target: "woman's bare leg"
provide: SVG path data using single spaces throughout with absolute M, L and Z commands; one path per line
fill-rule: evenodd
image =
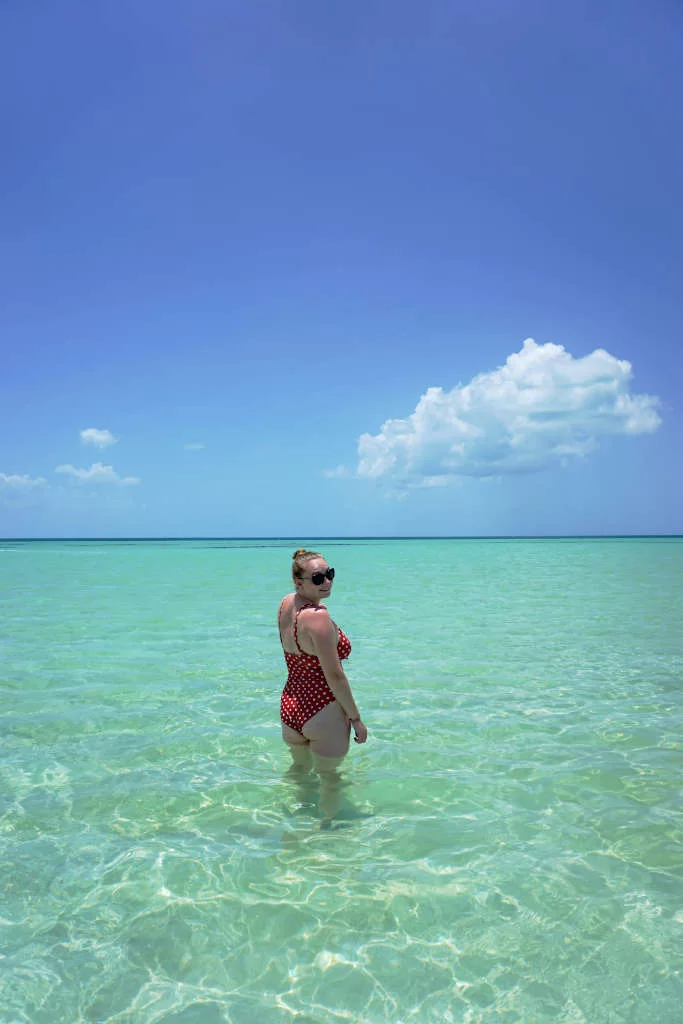
M 340 808 L 342 799 L 342 787 L 338 769 L 348 751 L 350 736 L 350 727 L 341 706 L 336 701 L 329 704 L 304 724 L 304 735 L 308 740 L 313 759 L 313 767 L 320 779 L 320 810 L 326 820 L 332 818 Z
M 343 757 L 329 758 L 313 754 L 313 766 L 320 779 L 320 794 L 319 809 L 324 819 L 332 819 L 340 809 L 342 801 L 342 780 L 338 770 L 344 759 Z
M 282 733 L 283 739 L 287 745 L 293 760 L 293 767 L 302 770 L 310 770 L 312 766 L 312 755 L 309 741 L 303 737 L 293 729 L 283 723 L 282 726 Z

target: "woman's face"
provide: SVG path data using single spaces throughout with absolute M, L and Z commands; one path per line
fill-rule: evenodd
M 316 558 L 305 562 L 303 569 L 303 579 L 297 580 L 297 591 L 301 596 L 314 601 L 318 601 L 328 596 L 332 588 L 332 581 L 323 575 L 328 571 L 329 566 L 326 560 L 322 558 Z M 317 580 L 323 574 L 322 582 L 314 583 L 311 577 L 316 576 Z

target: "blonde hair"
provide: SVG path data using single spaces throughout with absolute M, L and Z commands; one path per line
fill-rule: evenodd
M 293 556 L 292 573 L 293 579 L 302 579 L 305 565 L 310 560 L 323 557 L 320 553 L 300 548 L 294 552 Z

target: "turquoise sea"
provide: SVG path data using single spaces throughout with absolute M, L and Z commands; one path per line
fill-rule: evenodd
M 444 1024 L 679 1024 L 683 1018 L 683 856 L 681 843 L 683 630 L 683 539 L 331 540 L 314 543 L 338 571 L 329 609 L 354 643 L 347 673 L 371 736 L 347 758 L 341 807 L 329 828 L 321 816 L 317 779 L 293 777 L 279 732 L 278 709 L 284 671 L 275 620 L 279 599 L 288 589 L 292 550 L 311 538 L 288 541 L 166 541 L 0 542 L 0 1021 L 4 1024 Z

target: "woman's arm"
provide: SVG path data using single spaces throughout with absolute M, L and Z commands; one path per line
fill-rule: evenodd
M 306 614 L 305 626 L 316 655 L 320 662 L 326 680 L 333 694 L 353 726 L 357 741 L 364 742 L 368 732 L 363 723 L 349 683 L 341 664 L 337 649 L 337 631 L 326 609 L 317 609 Z

